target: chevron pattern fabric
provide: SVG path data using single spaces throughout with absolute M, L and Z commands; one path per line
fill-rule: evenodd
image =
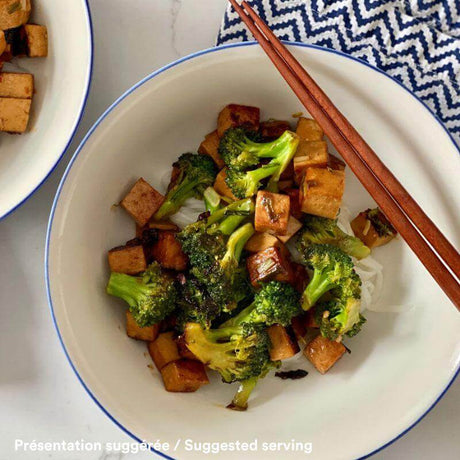
M 443 122 L 460 147 L 460 0 L 249 0 L 251 4 L 281 39 L 319 45 L 341 51 L 366 61 L 393 76 L 422 99 Z M 217 45 L 254 39 L 230 6 L 225 15 L 217 40 Z

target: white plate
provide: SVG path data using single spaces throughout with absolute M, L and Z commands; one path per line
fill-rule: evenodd
M 165 392 L 159 374 L 147 368 L 146 346 L 125 336 L 123 305 L 103 292 L 108 276 L 106 250 L 133 237 L 134 224 L 122 210 L 113 208 L 140 175 L 158 188 L 162 177 L 179 153 L 197 148 L 204 134 L 215 128 L 217 112 L 229 102 L 261 106 L 264 117 L 286 118 L 303 109 L 259 47 L 246 44 L 208 50 L 178 61 L 152 74 L 120 98 L 96 123 L 73 158 L 63 178 L 50 216 L 46 260 L 49 301 L 61 341 L 75 372 L 94 400 L 117 424 L 136 439 L 169 441 L 173 446 L 180 437 L 179 450 L 165 453 L 178 458 L 203 458 L 199 452 L 191 453 L 183 450 L 186 437 L 198 441 L 259 441 L 259 451 L 246 454 L 254 458 L 302 458 L 305 454 L 263 453 L 261 442 L 294 440 L 313 443 L 312 459 L 348 459 L 369 454 L 401 434 L 423 416 L 446 389 L 458 370 L 460 353 L 460 316 L 405 244 L 399 240 L 375 251 L 375 257 L 385 265 L 384 304 L 405 304 L 405 313 L 367 313 L 368 321 L 362 333 L 346 343 L 353 349 L 325 376 L 320 376 L 302 356 L 290 367 L 302 367 L 312 372 L 303 380 L 285 382 L 271 376 L 260 382 L 246 414 L 224 409 L 236 387 L 217 383 L 218 379 L 194 394 L 173 394 Z M 458 151 L 442 126 L 418 100 L 386 75 L 354 59 L 328 50 L 299 45 L 292 47 L 301 61 L 447 235 L 458 244 L 459 182 L 453 180 L 459 165 Z M 354 213 L 373 203 L 371 198 L 348 171 L 345 201 Z M 219 458 L 241 458 L 241 454 L 221 453 Z
M 7 65 L 4 70 L 14 71 L 16 69 L 33 73 L 35 80 L 35 91 L 28 131 L 21 135 L 11 135 L 0 132 L 0 220 L 31 196 L 51 172 L 67 148 L 79 122 L 86 100 L 90 82 L 92 58 L 92 39 L 90 15 L 86 0 L 34 0 L 31 22 L 46 25 L 48 29 L 49 47 L 49 56 L 45 58 L 20 58 Z

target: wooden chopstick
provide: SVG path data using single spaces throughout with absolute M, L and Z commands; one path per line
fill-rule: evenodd
M 297 61 L 246 2 L 242 2 L 243 9 L 235 0 L 230 0 L 236 11 L 308 111 L 315 118 L 331 141 L 355 174 L 377 203 L 384 213 L 455 305 L 460 311 L 460 285 L 443 263 L 451 267 L 458 278 L 460 270 L 460 257 L 455 249 L 422 211 L 423 217 L 412 218 L 420 208 L 398 181 L 383 164 L 377 156 Z M 421 236 L 419 230 L 439 253 L 440 259 Z M 397 202 L 407 200 L 406 195 L 410 197 L 411 204 L 404 207 Z M 418 231 L 415 227 L 422 221 Z M 387 181 L 389 174 L 394 178 Z M 414 222 L 409 221 L 408 215 Z M 368 151 L 373 152 L 368 156 Z

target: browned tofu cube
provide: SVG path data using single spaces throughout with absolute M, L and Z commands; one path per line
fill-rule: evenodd
M 181 243 L 177 240 L 175 232 L 170 231 L 159 231 L 157 242 L 153 244 L 151 252 L 152 257 L 164 268 L 182 271 L 187 267 L 188 259 L 187 255 L 182 250 Z
M 255 219 L 254 223 L 256 232 L 268 232 L 277 235 L 286 235 L 290 211 L 290 200 L 288 196 L 283 194 L 273 193 L 263 190 L 257 193 L 255 212 Z
M 29 57 L 46 57 L 48 54 L 48 38 L 47 29 L 45 26 L 32 24 L 24 24 L 24 30 L 26 35 L 28 54 Z
M 143 327 L 139 327 L 129 310 L 126 313 L 126 327 L 127 335 L 132 338 L 137 340 L 148 341 L 150 342 L 155 340 L 158 335 L 159 331 L 159 324 Z
M 388 243 L 390 241 L 395 237 L 397 233 L 396 231 L 383 213 L 378 208 L 372 209 L 374 210 L 369 209 L 358 214 L 356 218 L 352 220 L 351 225 L 352 229 L 355 234 L 364 244 L 370 248 L 381 246 Z
M 142 245 L 136 245 L 134 246 L 122 246 L 111 249 L 108 253 L 108 260 L 111 271 L 133 275 L 146 271 L 147 265 L 145 254 Z
M 246 250 L 249 252 L 259 252 L 271 247 L 280 247 L 280 242 L 278 238 L 266 232 L 260 233 L 256 232 L 247 242 L 244 248 Z
M 293 160 L 294 174 L 295 182 L 299 185 L 307 168 L 312 167 L 326 167 L 328 163 L 327 143 L 323 141 L 300 141 L 296 156 Z
M 288 121 L 274 120 L 271 120 L 260 123 L 260 133 L 262 137 L 268 140 L 276 139 L 282 135 L 286 131 L 291 129 L 290 123 Z
M 162 368 L 161 373 L 164 383 L 165 389 L 170 392 L 196 392 L 201 386 L 209 383 L 203 363 L 194 360 L 182 359 L 181 360 L 169 363 L 169 364 Z
M 260 282 L 266 282 L 274 279 L 279 281 L 292 282 L 294 273 L 288 255 L 288 251 L 284 251 L 281 247 L 270 247 L 248 257 L 247 262 L 247 267 L 251 284 L 257 288 Z
M 0 75 L 0 97 L 28 99 L 32 98 L 34 89 L 34 82 L 33 75 L 25 73 L 16 73 L 2 72 Z
M 282 360 L 290 358 L 296 354 L 300 351 L 297 341 L 293 338 L 286 328 L 278 324 L 270 326 L 267 330 L 271 343 L 270 352 L 270 360 L 275 361 Z
M 281 242 L 286 243 L 293 237 L 302 226 L 302 223 L 297 220 L 296 218 L 291 215 L 289 217 L 286 234 L 284 235 L 279 235 L 278 238 Z
M 341 204 L 344 191 L 345 181 L 345 175 L 343 171 L 334 170 L 319 168 L 308 168 L 301 185 L 300 192 L 301 208 L 303 212 L 323 217 L 334 219 L 337 215 Z
M 321 374 L 324 374 L 342 357 L 346 350 L 345 346 L 341 343 L 335 342 L 323 337 L 322 335 L 319 335 L 308 343 L 304 351 L 304 353 L 307 358 Z
M 3 30 L 0 30 L 0 56 L 5 52 L 7 45 L 6 39 Z M 0 68 L 1 70 L 1 65 Z
M 208 134 L 200 145 L 198 149 L 198 153 L 202 154 L 206 154 L 210 156 L 215 162 L 219 169 L 222 169 L 225 165 L 223 160 L 218 151 L 219 144 L 220 140 L 217 130 L 216 130 Z
M 227 168 L 223 168 L 217 175 L 213 186 L 216 192 L 223 196 L 235 201 L 237 200 L 237 197 L 233 194 L 231 190 L 226 183 L 226 172 Z
M 29 119 L 31 103 L 31 99 L 5 98 L 0 98 L 0 131 L 15 133 L 22 133 L 26 131 Z
M 331 154 L 328 154 L 328 168 L 335 170 L 341 170 L 341 171 L 345 170 L 346 165 L 344 161 L 336 156 Z
M 260 116 L 260 112 L 259 108 L 248 106 L 233 104 L 229 104 L 220 113 L 218 117 L 218 134 L 221 138 L 228 128 L 243 126 L 247 129 L 257 131 L 259 128 Z
M 323 139 L 324 133 L 322 129 L 319 125 L 315 120 L 303 117 L 300 117 L 297 125 L 296 132 L 300 138 L 306 141 L 319 141 Z
M 31 9 L 31 4 L 30 0 L 0 0 L 0 30 L 4 30 L 16 28 L 24 24 L 28 21 L 30 15 Z
M 164 200 L 164 196 L 155 189 L 142 178 L 139 178 L 130 191 L 121 202 L 121 206 L 132 216 L 138 225 L 142 227 L 145 226 L 154 215 L 160 207 Z
M 177 343 L 174 336 L 174 332 L 164 332 L 160 333 L 156 339 L 148 344 L 148 350 L 151 357 L 157 368 L 161 371 L 162 368 L 171 362 L 181 359 L 178 349 Z

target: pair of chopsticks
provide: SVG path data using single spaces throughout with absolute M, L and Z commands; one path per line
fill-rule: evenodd
M 243 21 L 307 110 L 319 124 L 334 146 L 395 228 L 407 243 L 435 280 L 460 311 L 460 255 L 454 247 L 446 238 L 364 140 L 295 58 L 278 39 L 267 25 L 245 0 L 239 5 L 236 0 L 229 0 Z

